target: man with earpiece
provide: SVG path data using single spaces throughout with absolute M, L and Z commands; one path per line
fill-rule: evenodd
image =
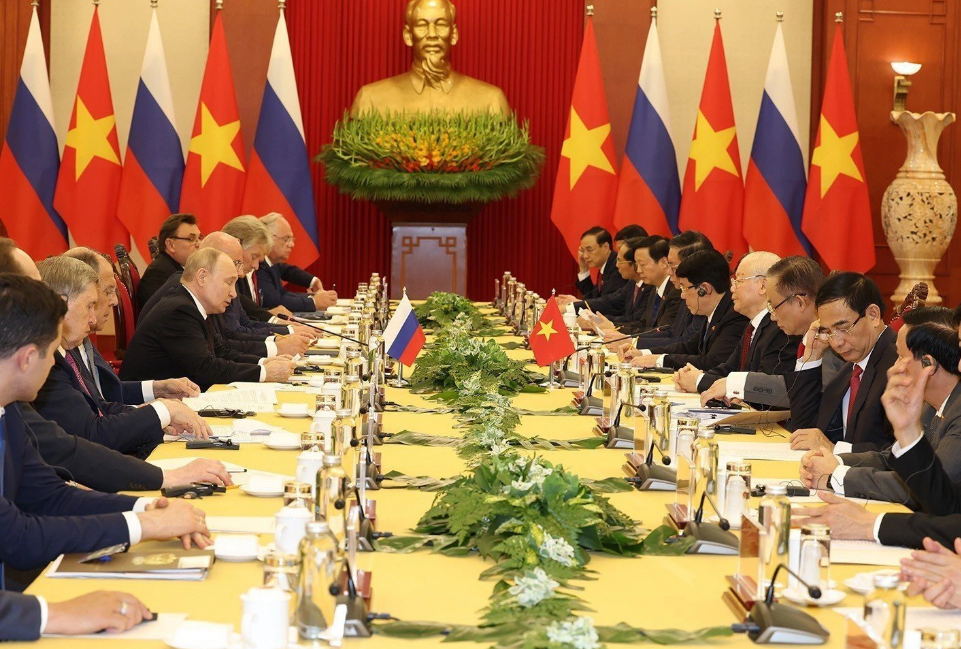
M 927 467 L 935 453 L 950 482 L 961 482 L 961 372 L 958 368 L 961 356 L 951 310 L 943 307 L 923 307 L 904 313 L 904 323 L 897 335 L 898 360 L 896 367 L 915 378 L 926 367 L 934 367 L 923 394 L 924 405 L 919 423 L 928 447 L 923 454 L 919 450 L 904 458 L 897 457 L 897 445 L 887 450 L 835 455 L 822 449 L 810 450 L 801 461 L 800 475 L 808 488 L 832 488 L 841 495 L 903 503 L 915 510 L 922 508 L 895 469 L 895 464 L 910 465 L 907 476 L 911 476 L 915 467 Z M 925 470 L 923 480 L 931 479 L 933 473 Z M 923 440 L 920 436 L 915 439 L 916 446 Z M 919 461 L 911 461 L 922 456 Z
M 698 333 L 687 340 L 669 345 L 641 351 L 642 355 L 634 357 L 630 362 L 636 367 L 660 367 L 680 370 L 689 366 L 704 370 L 716 367 L 728 359 L 740 341 L 749 322 L 748 318 L 735 311 L 730 292 L 730 268 L 726 259 L 719 252 L 711 250 L 694 253 L 682 261 L 676 270 L 681 295 L 692 315 L 706 317 Z

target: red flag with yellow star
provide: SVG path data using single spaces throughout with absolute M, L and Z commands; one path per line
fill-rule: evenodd
M 575 347 L 566 327 L 562 315 L 553 295 L 548 301 L 537 322 L 532 329 L 529 339 L 529 346 L 534 355 L 536 363 L 540 366 L 547 366 L 554 362 L 565 358 L 575 353 Z
M 75 101 L 65 141 L 54 198 L 54 207 L 66 223 L 76 243 L 104 252 L 112 252 L 114 244 L 120 243 L 129 246 L 129 234 L 117 217 L 116 212 L 122 168 L 118 140 L 99 19 L 99 8 L 95 6 L 81 69 Z
M 208 233 L 219 229 L 224 223 L 240 214 L 246 175 L 245 157 L 234 85 L 230 68 L 221 14 L 219 10 L 215 19 L 202 86 L 185 168 L 181 192 L 180 211 L 195 214 L 202 233 Z
M 613 214 L 618 183 L 611 127 L 592 22 L 589 16 L 586 28 L 572 95 L 571 107 L 561 152 L 550 218 L 562 235 L 572 255 L 577 258 L 581 234 L 593 226 L 600 226 L 610 230 L 613 226 Z
M 749 249 L 742 232 L 744 189 L 729 81 L 719 20 L 717 20 L 696 122 L 696 126 L 684 178 L 679 215 L 680 230 L 699 230 L 710 238 L 717 250 L 734 252 L 735 260 Z
M 868 272 L 875 264 L 874 235 L 869 197 L 859 140 L 858 130 L 841 27 L 838 23 L 827 74 L 817 137 L 811 159 L 809 177 L 802 221 L 802 230 L 829 268 L 862 272 Z

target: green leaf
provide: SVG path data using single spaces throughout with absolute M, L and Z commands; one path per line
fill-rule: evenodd
M 679 556 L 685 554 L 696 541 L 693 537 L 678 536 L 678 532 L 668 525 L 662 525 L 649 533 L 644 539 L 641 545 L 641 553 L 649 555 L 672 556 Z
M 446 624 L 433 622 L 420 622 L 390 621 L 384 622 L 378 621 L 373 624 L 375 633 L 389 637 L 408 639 L 420 639 L 440 635 L 447 631 L 450 627 Z

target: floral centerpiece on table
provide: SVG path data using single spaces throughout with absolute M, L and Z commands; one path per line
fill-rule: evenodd
M 514 116 L 479 113 L 408 112 L 383 115 L 371 111 L 351 120 L 347 115 L 335 125 L 332 140 L 315 159 L 325 165 L 326 181 L 355 198 L 379 201 L 407 201 L 419 203 L 484 203 L 515 196 L 535 183 L 544 161 L 544 149 L 530 143 L 528 123 L 519 124 Z

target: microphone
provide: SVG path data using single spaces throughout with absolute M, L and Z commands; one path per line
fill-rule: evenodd
M 358 340 L 335 332 L 294 318 L 281 313 L 274 316 L 279 319 L 287 321 L 314 329 L 326 334 L 341 338 L 358 344 L 367 349 L 368 345 Z
M 702 522 L 705 499 L 709 502 L 719 519 L 718 524 L 721 529 L 726 531 L 730 529 L 730 523 L 721 513 L 713 498 L 708 493 L 706 489 L 702 495 L 699 506 L 695 514 L 694 520 L 698 523 Z
M 666 466 L 671 465 L 671 458 L 664 455 L 657 443 L 653 443 L 653 440 L 645 462 L 646 466 L 651 466 L 653 462 L 653 451 L 657 448 L 658 453 L 662 458 L 662 463 Z
M 636 337 L 643 334 L 662 331 L 670 328 L 670 325 L 661 325 L 661 326 L 643 331 L 638 333 L 603 341 L 605 345 L 612 343 L 635 338 Z M 589 345 L 587 346 L 583 346 L 575 348 L 575 353 L 579 351 L 584 351 L 589 349 Z
M 779 563 L 772 576 L 770 584 L 766 592 L 764 601 L 767 606 L 772 606 L 775 593 L 775 587 L 776 581 L 779 571 L 783 569 L 796 579 L 800 583 L 806 587 L 809 595 L 813 599 L 820 599 L 822 595 L 822 591 L 819 587 L 810 585 L 796 573 L 783 563 Z

